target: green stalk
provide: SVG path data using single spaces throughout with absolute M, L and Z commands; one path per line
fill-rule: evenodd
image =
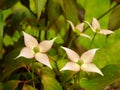
M 34 61 L 33 59 L 32 66 L 32 77 L 33 83 L 32 81 L 33 87 L 35 87 L 34 76 Z
M 90 48 L 91 48 L 96 35 L 97 35 L 96 31 L 92 39 L 90 44 Z

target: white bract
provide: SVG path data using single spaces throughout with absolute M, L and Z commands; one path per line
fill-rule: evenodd
M 108 35 L 114 33 L 113 31 L 105 29 L 102 29 L 100 26 L 100 24 L 96 18 L 93 18 L 92 23 L 92 25 L 90 25 L 90 23 L 86 21 L 84 22 L 87 23 L 89 25 L 93 32 L 101 34 Z
M 71 26 L 73 31 L 77 33 L 81 36 L 91 39 L 91 37 L 89 35 L 82 33 L 84 29 L 84 23 L 81 23 L 75 26 L 73 24 L 71 21 L 67 20 L 67 21 Z
M 68 48 L 64 47 L 62 47 L 66 52 L 68 57 L 71 61 L 66 64 L 60 71 L 65 70 L 80 71 L 80 69 L 87 72 L 95 72 L 103 76 L 103 74 L 100 70 L 99 67 L 98 69 L 96 65 L 92 63 L 92 61 L 96 52 L 98 49 L 92 49 L 85 52 L 81 55 L 81 57 L 74 51 Z
M 55 41 L 55 37 L 53 40 L 45 40 L 39 43 L 38 42 L 34 37 L 24 32 L 23 31 L 24 36 L 24 40 L 25 46 L 20 52 L 20 53 L 17 58 L 22 57 L 24 57 L 30 59 L 30 58 L 34 58 L 39 62 L 51 68 L 52 68 L 50 64 L 49 58 L 48 57 L 45 53 L 50 50 L 52 46 L 54 41 Z

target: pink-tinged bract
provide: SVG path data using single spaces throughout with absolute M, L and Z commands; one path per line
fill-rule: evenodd
M 100 29 L 100 25 L 97 19 L 95 18 L 93 18 L 92 23 L 92 27 L 95 29 Z
M 77 64 L 73 62 L 69 62 L 59 71 L 67 70 L 76 71 L 80 71 L 80 66 Z
M 41 42 L 40 43 L 38 46 L 40 50 L 40 52 L 46 52 L 50 50 L 52 46 L 54 41 L 55 41 L 56 38 L 52 39 L 54 40 L 45 40 Z
M 35 47 L 37 47 L 38 43 L 38 41 L 32 36 L 24 32 L 23 31 L 24 37 L 24 42 L 26 46 L 27 47 L 33 49 Z
M 20 52 L 19 56 L 15 57 L 17 58 L 22 57 L 29 58 L 29 59 L 34 57 L 34 53 L 30 48 L 24 47 Z
M 51 67 L 49 59 L 47 55 L 46 54 L 38 53 L 36 54 L 35 55 L 35 59 L 39 62 L 51 68 L 52 70 L 52 67 Z
M 64 47 L 62 47 L 66 52 L 69 59 L 74 62 L 77 62 L 80 58 L 78 54 L 72 50 L 68 48 Z
M 99 33 L 101 34 L 108 35 L 114 33 L 113 31 L 109 30 L 101 29 Z
M 94 64 L 91 63 L 87 64 L 82 64 L 81 66 L 81 70 L 88 72 L 95 72 L 103 76 L 104 76 L 102 72 L 101 72 L 99 68 L 96 68 L 98 67 Z
M 81 24 L 76 25 L 76 29 L 80 31 L 81 32 L 83 32 L 84 28 L 84 23 L 79 23 Z
M 89 50 L 85 52 L 81 55 L 81 59 L 79 60 L 83 60 L 84 63 L 91 63 L 94 57 L 96 52 L 98 49 L 93 49 Z

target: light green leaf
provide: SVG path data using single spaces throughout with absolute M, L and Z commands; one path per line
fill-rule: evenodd
M 44 8 L 47 1 L 48 0 L 34 0 L 36 9 L 37 17 L 37 21 L 38 21 Z
M 6 34 L 5 35 L 3 39 L 3 42 L 5 46 L 13 45 L 14 43 L 11 36 L 10 36 Z
M 120 5 L 119 5 L 114 9 L 113 10 L 110 15 L 109 22 L 108 26 L 110 30 L 115 30 L 119 28 L 120 28 L 120 17 L 119 19 L 120 15 Z
M 0 48 L 2 45 L 2 43 L 3 39 L 2 41 L 3 37 L 3 14 L 1 9 L 0 12 Z
M 105 76 L 101 76 L 97 74 L 98 75 L 95 75 L 92 77 L 88 79 L 83 78 L 83 79 L 80 80 L 80 83 L 81 87 L 82 87 L 86 90 L 92 90 L 90 89 L 95 90 L 104 90 L 105 87 L 111 84 L 117 80 L 119 80 L 120 78 L 120 65 L 107 65 L 109 66 L 105 66 L 102 70 L 102 71 L 104 75 Z
M 46 75 L 45 77 L 45 74 L 42 78 L 42 83 L 44 87 L 44 90 L 62 90 L 62 88 L 59 83 L 55 78 L 50 77 Z
M 22 90 L 37 90 L 37 89 L 31 86 L 32 85 L 24 84 L 22 88 Z
M 73 0 L 63 0 L 61 7 L 62 5 L 62 9 L 66 18 L 67 19 L 71 21 L 76 25 L 78 20 L 78 14 L 77 9 L 75 5 Z

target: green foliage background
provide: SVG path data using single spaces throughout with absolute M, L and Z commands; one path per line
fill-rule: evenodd
M 120 62 L 120 32 L 120 6 L 118 1 L 111 0 L 53 0 L 0 0 L 0 63 L 0 90 L 58 90 L 102 90 L 109 85 L 110 90 L 115 87 L 120 88 Z M 80 78 L 78 84 L 73 83 L 73 77 L 76 76 L 76 72 L 68 71 L 60 72 L 59 69 L 61 69 L 68 60 L 62 58 L 65 52 L 59 46 L 65 46 L 70 48 L 74 50 L 80 54 L 80 55 L 87 50 L 94 48 L 101 48 L 97 52 L 93 61 L 102 71 L 104 75 L 103 77 L 97 74 L 91 73 L 93 74 L 82 72 L 78 75 Z M 47 39 L 49 40 L 57 36 L 57 38 L 53 47 L 47 54 L 48 54 L 50 58 L 51 64 L 53 67 L 53 71 L 46 67 L 41 64 L 42 63 L 34 62 L 34 68 L 31 63 L 33 63 L 34 59 L 29 59 L 23 58 L 15 59 L 16 56 L 19 55 L 20 49 L 24 47 L 24 44 L 22 30 L 30 34 L 35 37 L 39 41 Z M 75 26 L 85 20 L 91 22 L 93 17 L 98 18 L 102 28 L 107 28 L 114 31 L 114 34 L 107 36 L 97 34 L 91 46 L 90 45 L 90 40 L 80 36 L 78 37 L 71 43 L 71 40 L 78 35 L 71 30 L 70 25 L 65 21 L 68 20 L 72 21 Z M 85 29 L 84 33 L 85 33 L 93 37 L 94 34 L 92 33 L 90 28 L 85 24 Z M 32 76 L 32 75 L 34 75 L 34 80 Z

